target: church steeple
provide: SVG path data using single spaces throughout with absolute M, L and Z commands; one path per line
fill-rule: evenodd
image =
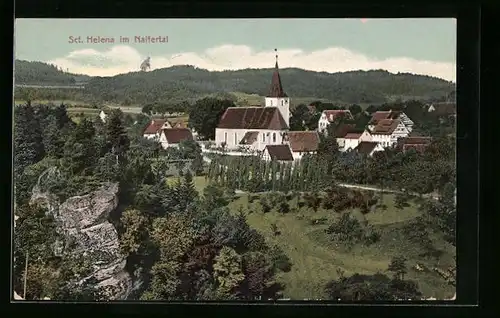
M 279 72 L 278 61 L 277 49 L 275 49 L 276 55 L 275 69 L 273 73 L 272 80 L 270 88 L 270 91 L 267 97 L 272 97 L 276 98 L 287 97 L 287 96 L 283 89 Z

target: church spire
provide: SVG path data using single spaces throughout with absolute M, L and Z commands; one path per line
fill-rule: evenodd
M 275 49 L 276 54 L 275 56 L 276 58 L 275 69 L 273 73 L 271 85 L 269 95 L 266 97 L 287 97 L 283 89 L 281 82 L 280 73 L 279 75 L 278 58 L 277 49 Z

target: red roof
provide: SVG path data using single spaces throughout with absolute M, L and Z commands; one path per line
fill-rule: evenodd
M 175 144 L 179 143 L 184 140 L 193 140 L 193 138 L 192 134 L 190 130 L 186 128 L 165 128 L 167 129 L 163 129 L 163 134 L 165 134 L 166 140 L 167 140 L 169 144 Z
M 326 116 L 328 121 L 331 122 L 335 121 L 336 119 L 341 117 L 343 116 L 347 116 L 348 118 L 352 118 L 352 115 L 350 111 L 348 110 L 324 110 L 323 112 Z
M 334 135 L 335 138 L 343 138 L 349 133 L 351 133 L 356 132 L 356 128 L 354 124 L 340 124 L 335 128 Z
M 293 152 L 313 152 L 317 151 L 320 140 L 319 135 L 316 131 L 289 131 L 287 134 L 289 143 L 291 148 Z
M 379 142 L 364 141 L 359 143 L 355 150 L 356 151 L 363 154 L 368 155 L 375 149 L 378 143 Z
M 287 145 L 267 145 L 266 148 L 268 153 L 271 158 L 271 160 L 286 161 L 291 161 L 293 160 L 293 156 L 290 147 Z
M 370 121 L 370 124 L 376 124 L 380 121 L 386 119 L 397 119 L 400 117 L 401 113 L 400 111 L 394 111 L 391 110 L 387 111 L 378 111 L 372 114 L 372 117 Z
M 229 107 L 224 113 L 221 118 L 217 128 L 232 129 L 258 129 L 281 130 L 285 130 L 289 128 L 282 116 L 281 113 L 277 107 Z
M 166 120 L 160 119 L 153 119 L 145 129 L 143 133 L 144 134 L 156 134 L 162 127 L 165 124 Z
M 280 76 L 279 71 L 278 63 L 276 61 L 275 68 L 275 69 L 273 73 L 272 80 L 269 93 L 267 97 L 287 97 L 287 96 L 283 89 Z
M 379 121 L 376 126 L 372 129 L 372 134 L 383 135 L 391 135 L 397 127 L 399 125 L 400 121 L 396 119 L 397 120 L 389 119 L 382 119 L 384 120 Z

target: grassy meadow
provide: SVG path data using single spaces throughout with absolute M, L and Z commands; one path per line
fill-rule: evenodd
M 325 230 L 329 224 L 339 218 L 341 214 L 320 208 L 315 212 L 306 205 L 299 208 L 298 202 L 301 198 L 295 197 L 289 201 L 290 213 L 282 214 L 274 209 L 267 213 L 263 213 L 259 200 L 260 194 L 237 194 L 229 204 L 229 209 L 235 213 L 244 212 L 250 225 L 264 235 L 268 241 L 281 247 L 291 260 L 292 266 L 290 272 L 278 274 L 278 281 L 285 286 L 284 297 L 294 299 L 316 299 L 325 298 L 324 287 L 327 282 L 338 278 L 338 270 L 342 270 L 346 276 L 356 273 L 365 274 L 384 273 L 390 276 L 386 269 L 393 256 L 402 255 L 407 258 L 408 271 L 406 278 L 417 281 L 420 289 L 425 297 L 433 297 L 440 299 L 452 297 L 456 290 L 435 272 L 431 270 L 421 272 L 414 269 L 417 262 L 429 268 L 438 267 L 444 270 L 454 264 L 455 248 L 432 233 L 430 237 L 434 246 L 438 252 L 433 256 L 421 256 L 423 250 L 420 244 L 409 241 L 403 230 L 414 219 L 422 214 L 414 202 L 409 202 L 409 206 L 399 209 L 395 206 L 393 194 L 384 194 L 382 200 L 384 207 L 377 207 L 366 215 L 357 210 L 346 211 L 357 218 L 361 223 L 372 225 L 381 236 L 379 241 L 369 246 L 358 244 L 349 249 L 330 240 Z M 193 179 L 196 188 L 201 194 L 209 182 L 202 176 Z M 281 234 L 275 236 L 271 226 L 274 222 Z M 172 177 L 167 182 L 175 182 L 178 178 Z

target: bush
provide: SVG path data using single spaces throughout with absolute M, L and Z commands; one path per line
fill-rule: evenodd
M 345 243 L 351 246 L 357 243 L 362 242 L 368 245 L 377 242 L 380 238 L 380 234 L 376 232 L 371 226 L 365 227 L 355 218 L 346 213 L 344 213 L 340 218 L 340 219 L 330 225 L 325 231 L 331 235 L 331 240 Z
M 273 246 L 270 250 L 269 253 L 273 264 L 275 268 L 280 270 L 284 272 L 289 272 L 291 269 L 292 265 L 290 260 L 288 256 L 277 246 Z

